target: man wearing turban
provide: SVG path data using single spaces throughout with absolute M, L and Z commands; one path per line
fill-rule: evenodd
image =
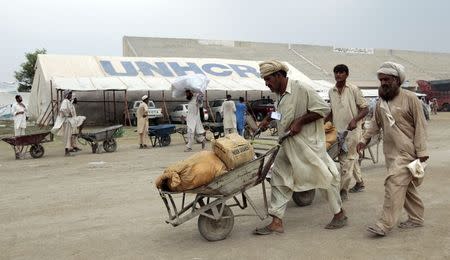
M 73 134 L 76 134 L 76 129 L 82 125 L 86 117 L 76 115 L 75 108 L 72 102 L 72 90 L 63 90 L 63 96 L 64 98 L 61 104 L 58 115 L 55 121 L 54 127 L 52 129 L 52 133 L 56 134 L 63 137 L 63 141 L 65 146 L 65 156 L 70 156 L 71 152 L 75 152 L 81 150 L 78 148 L 74 150 L 75 143 L 74 145 Z
M 414 93 L 400 88 L 405 79 L 405 71 L 402 65 L 392 62 L 384 62 L 377 72 L 380 83 L 379 92 L 380 99 L 377 103 L 370 127 L 364 133 L 361 141 L 357 147 L 358 152 L 362 151 L 373 136 L 379 133 L 382 128 L 383 136 L 383 147 L 387 170 L 387 176 L 384 183 L 385 193 L 382 215 L 376 224 L 369 227 L 368 231 L 379 236 L 384 236 L 396 225 L 403 207 L 408 215 L 408 219 L 397 226 L 401 228 L 413 228 L 423 226 L 424 205 L 417 192 L 416 187 L 420 184 L 422 179 L 415 178 L 407 167 L 411 162 L 424 162 L 429 158 L 426 143 L 426 122 L 420 102 Z
M 272 221 L 268 226 L 254 230 L 255 234 L 266 235 L 275 232 L 284 233 L 282 220 L 288 203 L 294 192 L 299 192 L 319 188 L 325 190 L 324 194 L 328 201 L 331 210 L 334 215 L 333 220 L 324 228 L 331 229 L 341 228 L 347 224 L 347 218 L 342 208 L 342 204 L 339 193 L 340 179 L 336 165 L 328 155 L 326 150 L 324 124 L 323 119 L 330 111 L 329 107 L 311 86 L 304 82 L 287 78 L 288 66 L 276 60 L 260 63 L 260 74 L 271 91 L 277 94 L 277 108 L 276 115 L 279 135 L 289 132 L 291 136 L 284 141 L 274 162 L 271 180 L 271 199 L 269 213 L 272 217 Z M 261 124 L 261 128 L 266 128 L 271 120 L 269 115 Z

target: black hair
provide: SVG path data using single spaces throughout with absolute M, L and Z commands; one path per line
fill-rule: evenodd
M 227 99 L 231 99 L 231 95 L 227 94 L 226 97 Z
M 343 72 L 344 72 L 348 75 L 349 74 L 349 70 L 347 66 L 344 64 L 339 64 L 335 66 L 333 70 L 334 73 Z
M 22 96 L 19 95 L 16 95 L 15 98 L 16 99 Z
M 287 72 L 283 70 L 280 70 L 271 74 L 274 76 L 278 73 L 282 75 L 282 76 L 286 78 L 287 76 Z
M 239 97 L 239 101 L 242 102 L 244 102 L 244 98 L 243 97 Z

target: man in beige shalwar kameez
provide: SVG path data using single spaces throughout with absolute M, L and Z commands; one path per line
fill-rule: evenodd
M 136 116 L 137 118 L 137 131 L 139 135 L 139 149 L 149 148 L 148 147 L 149 141 L 148 134 L 149 122 L 148 115 L 149 117 L 148 107 L 148 103 L 149 99 L 147 95 L 145 95 L 141 98 L 142 100 L 137 110 Z
M 272 223 L 263 228 L 256 229 L 254 233 L 260 235 L 266 235 L 275 232 L 284 233 L 282 220 L 288 203 L 292 196 L 293 192 L 305 191 L 317 188 L 324 189 L 332 212 L 334 216 L 332 220 L 325 228 L 332 229 L 340 228 L 346 225 L 347 219 L 343 210 L 339 193 L 340 179 L 336 165 L 326 152 L 323 117 L 329 113 L 329 107 L 321 97 L 307 83 L 286 78 L 288 67 L 279 61 L 268 61 L 260 64 L 260 73 L 270 90 L 278 95 L 278 103 L 275 117 L 282 118 L 278 122 L 278 131 L 280 135 L 289 131 L 291 136 L 284 141 L 274 162 L 271 183 L 271 200 L 269 213 L 272 217 Z M 262 123 L 263 128 L 268 126 L 269 118 L 266 118 Z
M 397 223 L 403 207 L 408 215 L 408 220 L 399 224 L 399 228 L 411 228 L 423 226 L 424 205 L 416 190 L 420 179 L 414 177 L 406 166 L 417 159 L 423 162 L 429 158 L 426 145 L 426 123 L 421 104 L 414 93 L 400 88 L 405 79 L 405 73 L 402 65 L 391 62 L 385 62 L 377 72 L 380 83 L 379 91 L 380 99 L 377 103 L 374 116 L 370 125 L 363 135 L 362 142 L 357 145 L 358 152 L 362 151 L 373 136 L 383 130 L 383 145 L 388 175 L 384 181 L 385 193 L 382 215 L 376 224 L 368 228 L 368 231 L 380 236 L 385 236 Z
M 340 192 L 342 200 L 347 200 L 347 191 L 354 192 L 359 192 L 364 190 L 365 186 L 362 178 L 360 166 L 358 162 L 359 156 L 356 150 L 356 147 L 362 136 L 362 124 L 364 119 L 368 112 L 368 106 L 366 101 L 362 94 L 362 92 L 357 86 L 347 82 L 349 71 L 347 66 L 342 63 L 334 67 L 334 72 L 336 83 L 334 87 L 329 90 L 329 95 L 331 106 L 331 111 L 326 120 L 331 120 L 339 133 L 347 132 L 345 140 L 347 151 L 341 150 L 339 156 L 341 179 L 341 183 Z M 356 184 L 349 190 L 349 186 L 351 181 L 351 174 L 355 178 Z

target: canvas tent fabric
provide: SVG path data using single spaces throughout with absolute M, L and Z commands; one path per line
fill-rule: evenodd
M 29 107 L 30 117 L 36 121 L 42 117 L 52 100 L 56 100 L 56 89 L 71 89 L 75 91 L 95 91 L 116 90 L 139 91 L 170 91 L 172 82 L 178 77 L 193 74 L 203 74 L 209 78 L 210 82 L 207 90 L 232 91 L 269 91 L 263 80 L 259 76 L 258 65 L 260 61 L 198 58 L 128 57 L 81 56 L 40 54 L 36 64 L 36 71 L 31 92 Z M 289 68 L 289 77 L 307 82 L 313 86 L 317 85 L 290 64 L 286 63 Z

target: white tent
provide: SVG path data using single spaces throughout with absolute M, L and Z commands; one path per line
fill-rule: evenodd
M 36 71 L 31 92 L 30 103 L 30 113 L 32 118 L 38 120 L 42 118 L 52 101 L 57 101 L 57 89 L 70 89 L 78 91 L 101 91 L 112 90 L 135 91 L 169 91 L 171 84 L 178 76 L 193 74 L 204 74 L 211 80 L 207 90 L 234 91 L 269 91 L 263 80 L 259 76 L 259 61 L 218 59 L 176 58 L 120 57 L 80 56 L 56 55 L 39 55 L 36 65 Z M 288 77 L 306 81 L 313 86 L 317 85 L 290 64 L 286 63 L 289 67 Z

